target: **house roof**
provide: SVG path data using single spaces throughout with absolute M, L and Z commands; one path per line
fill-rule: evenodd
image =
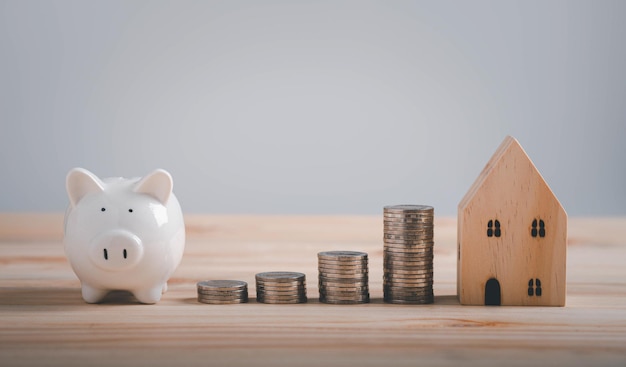
M 514 156 L 527 160 L 539 181 L 551 195 L 561 208 L 563 208 L 558 200 L 543 177 L 537 169 L 530 158 L 516 139 L 511 136 L 507 136 L 500 145 L 485 166 L 482 171 L 458 205 L 459 210 L 466 208 L 484 184 L 486 180 L 501 163 L 507 157 Z

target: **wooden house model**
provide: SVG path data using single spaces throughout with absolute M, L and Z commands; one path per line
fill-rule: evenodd
M 466 305 L 513 305 L 536 306 L 564 306 L 566 295 L 566 263 L 567 215 L 558 200 L 519 143 L 512 137 L 506 137 L 458 206 L 458 233 L 457 290 L 460 303 Z

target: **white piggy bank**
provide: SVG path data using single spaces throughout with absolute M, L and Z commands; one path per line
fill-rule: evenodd
M 83 300 L 89 303 L 100 302 L 110 290 L 128 290 L 142 303 L 157 303 L 167 288 L 167 281 L 181 261 L 185 242 L 185 229 L 181 208 L 172 191 L 172 179 L 169 173 L 163 170 L 157 170 L 141 179 L 110 178 L 101 180 L 89 171 L 76 167 L 68 173 L 66 183 L 70 204 L 65 215 L 65 253 L 74 271 L 81 282 Z

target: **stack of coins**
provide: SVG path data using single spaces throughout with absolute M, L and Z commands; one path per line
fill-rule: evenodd
M 384 265 L 383 269 L 384 275 L 383 281 L 384 301 L 388 303 L 407 304 L 425 304 L 434 302 L 433 285 L 433 228 L 434 210 L 432 206 L 416 205 L 384 206 Z
M 319 298 L 320 302 L 332 304 L 356 304 L 369 302 L 368 273 L 368 253 L 351 251 L 329 251 L 318 253 L 319 287 Z
M 197 282 L 198 301 L 203 303 L 212 304 L 229 304 L 244 303 L 248 302 L 248 294 L 247 283 L 243 281 L 233 280 L 209 280 L 205 281 Z
M 297 272 L 264 272 L 255 275 L 256 282 L 257 302 L 275 304 L 303 303 L 307 302 L 306 289 L 305 274 Z

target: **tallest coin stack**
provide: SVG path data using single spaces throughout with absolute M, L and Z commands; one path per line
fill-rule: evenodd
M 398 205 L 384 207 L 384 275 L 383 280 L 384 301 L 388 303 L 409 304 L 422 304 L 433 303 L 434 299 L 433 288 L 433 230 L 434 208 L 430 206 L 418 205 Z

